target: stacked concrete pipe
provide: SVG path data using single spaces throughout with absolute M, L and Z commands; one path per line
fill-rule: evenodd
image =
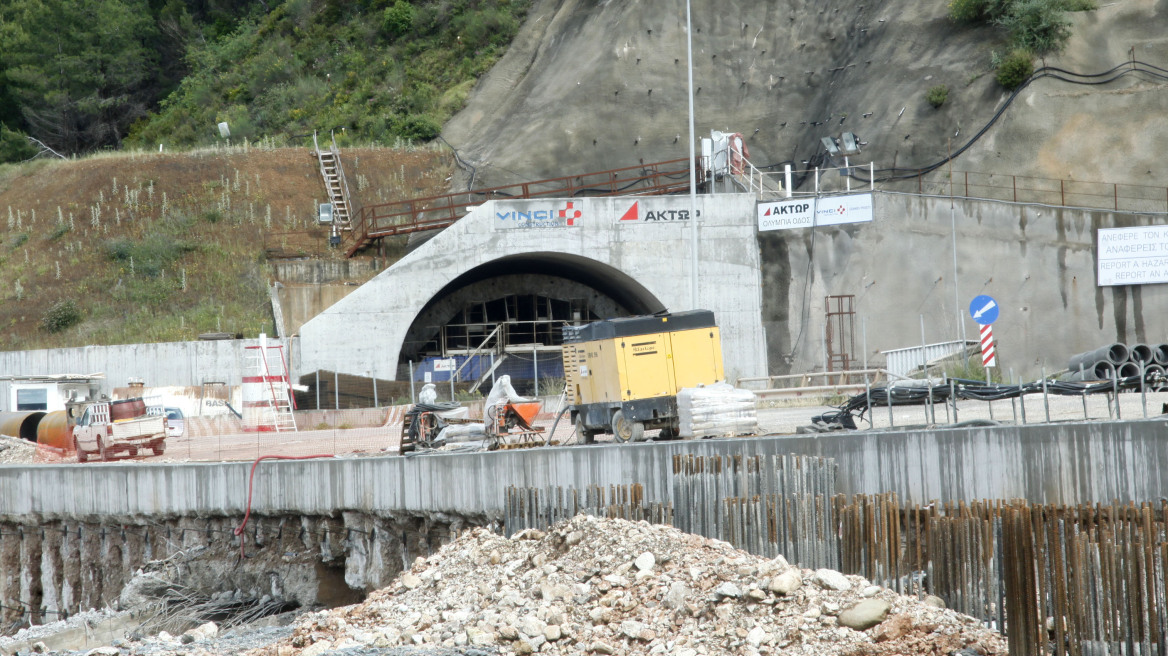
M 1114 343 L 1093 350 L 1075 355 L 1070 358 L 1067 369 L 1071 372 L 1071 380 L 1079 381 L 1102 380 L 1110 379 L 1115 376 L 1118 368 L 1128 363 L 1130 352 L 1126 345 L 1119 343 Z
M 1153 374 L 1163 375 L 1168 367 L 1168 344 L 1151 345 L 1139 343 L 1129 346 L 1118 342 L 1072 356 L 1068 362 L 1069 378 L 1075 381 L 1107 380 L 1114 377 L 1123 378 Z

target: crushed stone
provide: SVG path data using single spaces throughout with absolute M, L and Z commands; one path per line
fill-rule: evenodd
M 896 654 L 1006 656 L 1005 638 L 969 617 L 875 585 L 859 576 L 793 567 L 781 556 L 771 559 L 751 555 L 720 541 L 645 522 L 579 516 L 544 531 L 529 529 L 507 538 L 481 528 L 471 529 L 430 557 L 417 559 L 394 583 L 355 605 L 300 614 L 287 626 L 243 626 L 223 632 L 210 625 L 180 635 L 160 634 L 117 641 L 110 647 L 123 656 L 205 656 L 224 653 L 283 656 L 524 656 L 535 653 L 556 655 L 687 656 L 798 654 L 818 656 L 892 656 Z M 857 630 L 843 626 L 864 609 L 874 609 L 878 619 L 861 621 Z M 81 656 L 90 652 L 61 652 Z
M 0 463 L 5 464 L 28 464 L 33 462 L 36 454 L 36 445 L 33 443 L 18 437 L 4 435 L 0 435 Z
M 506 654 L 593 654 L 705 656 L 719 654 L 801 654 L 853 656 L 904 654 L 949 654 L 963 649 L 986 656 L 1006 655 L 1005 639 L 973 619 L 872 585 L 861 577 L 822 570 L 797 570 L 782 558 L 766 559 L 735 549 L 726 543 L 643 522 L 579 516 L 545 532 L 529 529 L 509 539 L 480 528 L 470 530 L 429 558 L 420 558 L 388 588 L 374 592 L 361 604 L 303 615 L 290 637 L 280 641 L 275 650 L 280 656 L 393 653 L 396 648 L 441 648 L 428 654 L 471 648 Z M 887 618 L 864 632 L 840 626 L 839 615 L 863 601 L 872 605 L 874 599 L 887 603 Z M 772 590 L 772 580 L 794 569 L 800 584 L 785 595 Z
M 10 636 L 0 636 L 0 653 L 6 653 L 11 646 L 17 644 L 42 640 L 67 630 L 92 626 L 128 613 L 115 611 L 108 609 L 90 610 L 75 614 L 66 619 L 22 628 Z

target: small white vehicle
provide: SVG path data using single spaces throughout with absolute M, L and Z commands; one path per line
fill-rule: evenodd
M 167 433 L 168 437 L 182 437 L 185 431 L 185 421 L 182 409 L 171 407 L 164 408 L 167 426 Z
M 85 407 L 72 429 L 73 440 L 79 462 L 87 462 L 92 456 L 104 461 L 110 460 L 115 454 L 124 453 L 132 457 L 137 455 L 140 449 L 150 448 L 155 455 L 164 454 L 167 435 L 167 419 L 161 412 L 149 412 L 142 399 L 128 399 L 120 401 L 92 403 Z

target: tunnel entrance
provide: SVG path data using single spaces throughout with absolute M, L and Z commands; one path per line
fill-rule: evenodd
M 634 279 L 608 265 L 576 256 L 549 253 L 503 258 L 469 271 L 449 283 L 421 310 L 408 331 L 399 357 L 398 380 L 410 380 L 411 374 L 416 382 L 454 382 L 466 389 L 489 389 L 493 379 L 508 374 L 517 390 L 522 394 L 549 393 L 563 377 L 561 353 L 562 327 L 610 318 L 663 311 L 665 307 Z

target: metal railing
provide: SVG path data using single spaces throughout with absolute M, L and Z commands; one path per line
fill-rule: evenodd
M 936 170 L 913 177 L 880 181 L 875 163 L 767 173 L 743 157 L 743 171 L 733 177 L 747 192 L 797 197 L 866 190 L 880 190 L 962 198 L 1130 212 L 1168 212 L 1168 186 L 1065 180 L 1007 174 Z M 566 198 L 581 196 L 649 195 L 687 192 L 690 159 L 677 159 L 616 169 L 367 206 L 362 208 L 352 219 L 352 231 L 346 235 L 346 254 L 351 256 L 376 238 L 446 228 L 484 201 L 495 199 Z M 813 179 L 812 187 L 806 191 L 788 190 L 786 176 Z M 706 182 L 704 173 L 699 170 L 699 184 Z M 838 173 L 842 184 L 828 174 Z
M 754 392 L 759 399 L 766 400 L 807 396 L 828 396 L 842 394 L 853 394 L 863 392 L 867 386 L 895 379 L 905 379 L 905 377 L 883 369 L 870 369 L 830 372 L 817 372 L 759 377 L 739 378 L 738 385 Z
M 347 236 L 346 253 L 350 256 L 377 238 L 448 227 L 484 201 L 497 199 L 570 198 L 579 196 L 654 195 L 686 191 L 689 186 L 689 159 L 672 160 L 597 172 L 407 200 L 363 207 L 354 218 L 352 232 Z
M 925 194 L 1071 207 L 1138 212 L 1168 212 L 1168 187 L 1132 184 L 1057 179 L 1028 176 L 962 171 L 951 172 L 938 170 L 915 179 L 916 193 Z
M 791 197 L 807 197 L 830 193 L 870 190 L 896 191 L 926 195 L 1091 209 L 1133 212 L 1168 212 L 1168 186 L 1161 186 L 1048 178 L 1031 176 L 938 169 L 921 175 L 895 180 L 879 180 L 880 168 L 869 162 L 867 165 L 791 170 L 793 178 L 805 177 L 812 181 L 811 187 L 805 191 L 791 190 Z M 786 172 L 764 172 L 745 159 L 747 164 L 740 181 L 748 192 L 763 193 L 784 188 Z M 850 170 L 853 175 L 839 176 L 846 182 L 833 185 L 830 175 Z

